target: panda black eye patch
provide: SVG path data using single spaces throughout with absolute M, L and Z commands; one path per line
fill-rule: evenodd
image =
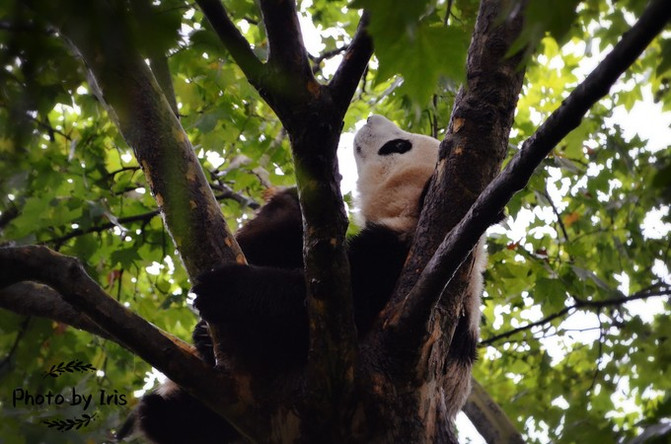
M 412 144 L 409 140 L 403 139 L 395 139 L 385 143 L 378 151 L 378 155 L 382 156 L 397 153 L 402 154 L 411 150 L 412 148 Z

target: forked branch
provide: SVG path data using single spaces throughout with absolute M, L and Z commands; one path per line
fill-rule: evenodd
M 233 381 L 208 365 L 196 355 L 192 346 L 160 330 L 112 298 L 87 274 L 82 266 L 75 258 L 64 256 L 45 247 L 0 248 L 0 289 L 4 289 L 20 282 L 29 281 L 45 284 L 59 293 L 65 302 L 81 313 L 85 313 L 88 318 L 117 342 L 132 351 L 154 367 L 159 368 L 176 383 L 201 400 L 213 410 L 225 417 L 234 425 L 242 425 L 245 432 L 259 430 L 258 417 L 249 411 L 242 413 L 238 406 L 233 408 L 240 400 Z M 198 374 L 199 378 L 193 378 L 194 373 Z
M 305 106 L 320 99 L 325 101 L 327 96 L 335 106 L 335 116 L 341 119 L 344 115 L 373 51 L 372 39 L 367 32 L 368 16 L 366 12 L 362 15 L 357 31 L 345 54 L 341 63 L 328 86 L 321 85 L 314 79 L 308 55 L 304 45 L 294 1 L 262 0 L 260 5 L 268 37 L 269 55 L 268 64 L 257 59 L 249 43 L 232 22 L 220 0 L 196 0 L 208 21 L 235 61 L 241 68 L 250 82 L 273 108 L 289 131 L 291 119 L 286 114 L 294 114 L 296 110 L 295 106 Z
M 394 327 L 402 331 L 407 331 L 423 324 L 438 301 L 443 289 L 488 227 L 497 221 L 505 206 L 515 193 L 524 188 L 538 165 L 566 135 L 580 124 L 582 118 L 592 105 L 605 95 L 618 78 L 637 58 L 664 28 L 671 18 L 671 11 L 666 0 L 655 0 L 648 7 L 634 26 L 624 35 L 611 52 L 566 99 L 561 105 L 522 146 L 503 171 L 484 190 L 465 216 L 443 241 L 402 306 L 396 311 L 399 315 Z
M 290 75 L 297 76 L 303 84 L 313 78 L 298 19 L 295 1 L 279 0 L 260 0 L 259 2 L 268 39 L 269 52 L 268 63 L 274 68 L 278 68 L 281 75 Z

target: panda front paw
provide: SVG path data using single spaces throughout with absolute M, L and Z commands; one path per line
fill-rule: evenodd
M 192 288 L 192 292 L 196 294 L 194 305 L 203 319 L 209 322 L 224 322 L 236 319 L 241 300 L 244 296 L 243 284 L 249 281 L 252 271 L 248 265 L 230 264 L 215 269 L 199 276 L 197 285 Z

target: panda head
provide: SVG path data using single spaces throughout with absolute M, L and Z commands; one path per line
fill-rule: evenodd
M 360 225 L 371 223 L 382 225 L 404 234 L 413 234 L 420 211 L 419 203 L 424 187 L 434 171 L 438 156 L 439 141 L 428 136 L 406 132 L 397 127 L 394 123 L 382 116 L 373 115 L 368 118 L 367 122 L 357 133 L 354 139 L 354 154 L 358 172 L 357 189 L 358 193 L 357 204 Z

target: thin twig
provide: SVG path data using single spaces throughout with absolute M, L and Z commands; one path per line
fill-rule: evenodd
M 542 194 L 546 199 L 550 205 L 557 219 L 559 225 L 564 236 L 565 241 L 568 242 L 569 238 L 566 228 L 562 220 L 561 215 L 558 210 L 548 192 L 546 188 Z
M 18 348 L 18 346 L 26 332 L 31 319 L 28 315 L 21 323 L 16 336 L 15 340 L 6 356 L 0 361 L 0 373 L 2 373 L 2 369 L 7 365 L 9 365 L 15 353 Z
M 617 306 L 625 304 L 632 301 L 654 297 L 671 296 L 671 288 L 661 288 L 657 291 L 649 290 L 644 290 L 629 296 L 598 301 L 591 300 L 579 301 L 572 305 L 564 308 L 558 312 L 548 316 L 540 320 L 491 337 L 481 341 L 480 346 L 490 345 L 493 343 L 516 334 L 548 323 L 555 319 L 562 317 L 573 310 L 577 310 L 583 308 L 592 308 L 599 309 L 610 306 Z
M 348 49 L 350 45 L 346 43 L 345 45 L 323 53 L 318 56 L 313 56 L 308 53 L 308 56 L 312 63 L 312 68 L 313 74 L 318 74 L 321 70 L 321 63 L 325 60 L 330 59 L 340 54 Z
M 84 235 L 94 233 L 98 233 L 118 226 L 137 222 L 146 223 L 160 214 L 160 210 L 153 210 L 146 213 L 120 218 L 115 221 L 90 227 L 86 229 L 75 229 L 69 233 L 62 236 L 48 239 L 39 243 L 39 245 L 45 245 L 50 244 L 61 245 L 65 242 L 73 238 Z M 213 186 L 212 188 L 221 190 L 222 194 L 214 196 L 218 202 L 227 199 L 234 200 L 244 206 L 248 206 L 253 209 L 259 208 L 259 204 L 255 201 L 225 186 Z

